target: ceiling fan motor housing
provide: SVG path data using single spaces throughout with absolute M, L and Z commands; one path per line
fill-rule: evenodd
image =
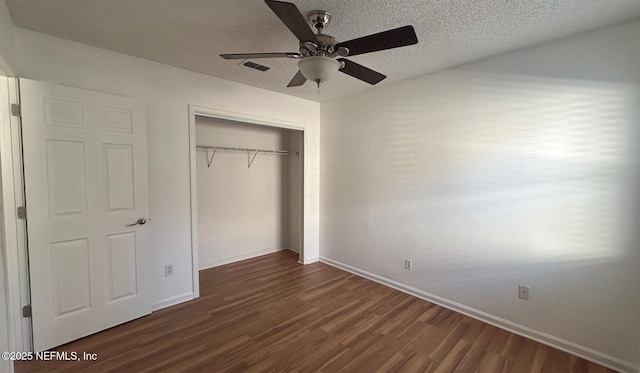
M 335 38 L 329 35 L 325 34 L 316 35 L 319 42 L 319 45 L 312 42 L 308 42 L 300 43 L 300 53 L 303 57 L 314 56 L 321 56 L 334 57 L 338 56 L 345 57 L 348 55 L 348 49 L 344 47 L 335 48 L 336 42 Z

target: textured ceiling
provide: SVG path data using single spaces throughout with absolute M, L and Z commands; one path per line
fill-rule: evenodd
M 225 60 L 217 56 L 221 53 L 263 52 L 297 52 L 297 40 L 261 0 L 5 0 L 16 25 L 51 35 L 242 83 L 313 100 L 322 101 L 371 88 L 367 84 L 343 74 L 323 84 L 319 96 L 314 84 L 307 82 L 303 87 L 285 88 L 297 70 L 296 61 L 291 59 L 261 59 L 256 61 L 273 68 L 265 73 L 238 65 L 241 61 Z M 635 18 L 640 16 L 640 0 L 350 0 L 293 0 L 304 14 L 314 9 L 328 10 L 334 17 L 325 32 L 342 41 L 410 24 L 415 28 L 420 43 L 407 47 L 351 57 L 353 61 L 388 75 L 381 85 L 417 76 L 505 52 Z

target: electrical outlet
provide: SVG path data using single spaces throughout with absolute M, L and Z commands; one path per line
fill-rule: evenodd
M 412 260 L 410 259 L 405 258 L 404 261 L 404 269 L 409 271 L 412 270 Z
M 174 273 L 173 269 L 173 265 L 171 264 L 167 265 L 165 265 L 165 277 L 170 276 L 172 276 Z
M 519 285 L 519 297 L 520 299 L 529 300 L 529 288 L 530 287 L 526 286 Z

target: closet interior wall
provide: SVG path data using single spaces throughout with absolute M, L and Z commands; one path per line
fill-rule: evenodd
M 300 246 L 301 208 L 301 158 L 297 155 L 257 154 L 248 168 L 254 153 L 230 151 L 217 149 L 211 161 L 212 151 L 198 148 L 196 152 L 199 269 L 209 268 L 285 249 L 299 251 Z M 235 122 L 212 118 L 196 117 L 196 146 L 212 146 L 273 150 L 285 150 L 297 153 L 300 149 L 301 131 Z

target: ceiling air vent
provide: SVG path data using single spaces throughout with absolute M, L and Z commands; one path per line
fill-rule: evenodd
M 241 65 L 264 72 L 272 68 L 249 60 L 245 60 L 245 61 L 241 63 Z

